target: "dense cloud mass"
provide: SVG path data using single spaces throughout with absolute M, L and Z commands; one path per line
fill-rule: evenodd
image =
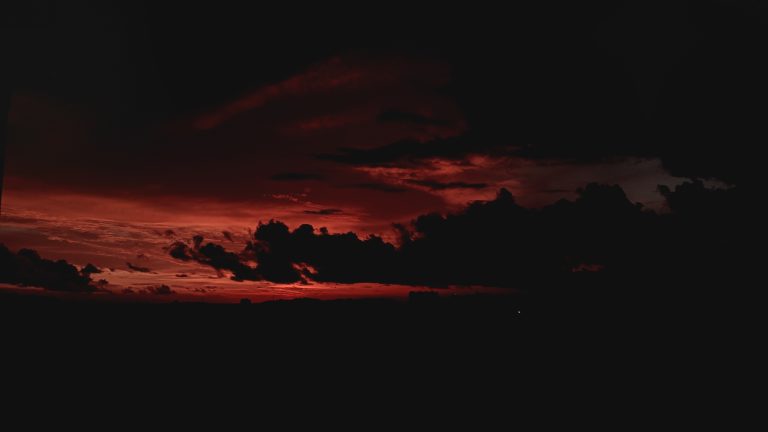
M 15 253 L 11 251 L 4 245 L 0 243 L 0 283 L 6 283 L 25 286 L 39 287 L 55 291 L 84 292 L 90 292 L 95 290 L 90 277 L 93 268 L 87 267 L 81 272 L 74 266 L 63 260 L 54 261 L 42 258 L 36 251 L 28 249 L 22 249 Z
M 252 268 L 243 264 L 241 255 L 226 251 L 222 246 L 211 243 L 202 244 L 203 238 L 196 235 L 191 246 L 178 240 L 169 247 L 169 254 L 174 258 L 184 261 L 196 261 L 214 268 L 219 271 L 226 271 L 231 273 L 234 280 L 257 280 L 261 279 L 257 272 Z
M 376 236 L 361 239 L 354 233 L 332 234 L 305 224 L 292 231 L 283 223 L 274 220 L 258 226 L 252 239 L 240 253 L 228 252 L 218 245 L 196 238 L 191 246 L 180 241 L 170 247 L 171 256 L 183 260 L 194 260 L 232 274 L 235 280 L 265 280 L 283 283 L 318 281 L 349 283 L 360 282 L 394 283 L 431 286 L 476 285 L 514 287 L 576 272 L 597 270 L 610 275 L 648 280 L 653 278 L 682 276 L 694 271 L 699 276 L 718 269 L 733 268 L 733 258 L 725 252 L 733 240 L 729 234 L 736 189 L 708 189 L 699 181 L 685 183 L 672 190 L 660 187 L 672 212 L 660 215 L 629 201 L 620 186 L 590 184 L 580 191 L 575 201 L 564 200 L 540 209 L 528 209 L 517 204 L 511 193 L 502 188 L 495 200 L 474 202 L 460 213 L 445 215 L 436 213 L 419 216 L 408 226 L 399 226 L 400 243 L 397 247 Z

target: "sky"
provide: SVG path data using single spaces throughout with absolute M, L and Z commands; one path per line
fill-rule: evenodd
M 513 6 L 496 12 L 478 7 L 402 8 L 394 2 L 347 20 L 335 7 L 298 11 L 262 5 L 131 2 L 78 2 L 34 1 L 11 7 L 4 92 L 8 106 L 0 241 L 12 250 L 29 248 L 52 260 L 63 259 L 79 268 L 90 263 L 100 269 L 108 291 L 124 296 L 153 293 L 151 288 L 167 284 L 176 295 L 265 299 L 305 296 L 401 295 L 429 284 L 405 283 L 375 284 L 379 279 L 345 284 L 314 279 L 310 270 L 281 285 L 265 275 L 232 281 L 233 265 L 223 267 L 193 244 L 197 234 L 250 262 L 249 249 L 259 226 L 275 219 L 294 231 L 305 223 L 334 234 L 353 232 L 362 240 L 373 234 L 397 248 L 406 240 L 401 230 L 426 213 L 460 214 L 474 202 L 498 202 L 506 189 L 524 209 L 544 209 L 562 199 L 576 200 L 589 182 L 620 186 L 628 201 L 660 215 L 671 211 L 658 185 L 674 188 L 697 179 L 712 187 L 731 188 L 741 180 L 740 156 L 757 143 L 758 95 L 754 86 L 763 71 L 753 55 L 765 39 L 759 23 L 765 8 L 741 2 L 608 2 L 561 6 Z M 191 248 L 181 259 L 168 253 L 181 242 Z M 470 278 L 458 284 L 476 290 Z

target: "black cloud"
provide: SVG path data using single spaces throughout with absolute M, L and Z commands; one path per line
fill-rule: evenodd
M 304 212 L 305 214 L 324 215 L 328 216 L 333 215 L 337 215 L 343 213 L 343 210 L 335 208 L 327 208 L 329 209 L 313 210 L 305 210 Z
M 186 261 L 192 260 L 192 256 L 189 253 L 189 246 L 183 242 L 177 241 L 168 247 L 168 251 L 170 256 L 174 258 L 179 260 Z
M 143 273 L 151 273 L 151 269 L 150 269 L 146 267 L 137 266 L 127 261 L 126 265 L 129 269 L 135 271 Z
M 196 261 L 202 264 L 210 266 L 219 271 L 227 271 L 232 273 L 232 279 L 237 280 L 260 280 L 261 278 L 256 271 L 242 262 L 243 256 L 231 252 L 227 252 L 222 246 L 211 243 L 203 244 L 204 240 L 202 236 L 195 236 L 193 239 L 193 245 L 191 246 L 179 241 L 172 244 L 168 249 L 170 255 L 174 258 L 184 261 Z
M 102 273 L 102 270 L 90 263 L 89 263 L 81 269 L 81 273 L 84 275 L 89 276 L 87 275 Z
M 162 284 L 161 285 L 153 286 L 148 287 L 142 290 L 144 292 L 155 295 L 172 295 L 177 293 L 172 290 L 169 286 Z
M 451 182 L 442 182 L 426 180 L 418 180 L 413 179 L 405 181 L 408 183 L 419 186 L 423 186 L 433 190 L 463 189 L 484 189 L 488 187 L 488 184 L 484 183 Z
M 519 206 L 507 190 L 502 189 L 495 200 L 474 202 L 460 213 L 445 215 L 434 213 L 418 217 L 408 226 L 398 226 L 400 246 L 396 247 L 375 236 L 362 239 L 353 233 L 331 234 L 322 229 L 318 232 L 310 225 L 303 225 L 292 231 L 283 223 L 275 221 L 258 225 L 251 242 L 239 253 L 229 252 L 214 244 L 192 247 L 177 243 L 170 248 L 171 255 L 182 260 L 192 259 L 215 268 L 232 272 L 235 278 L 290 283 L 313 280 L 344 283 L 365 282 L 393 283 L 432 286 L 461 285 L 482 285 L 502 287 L 520 287 L 586 270 L 598 270 L 618 278 L 651 279 L 701 275 L 732 268 L 733 259 L 724 252 L 733 247 L 729 229 L 736 221 L 730 206 L 734 204 L 736 189 L 709 190 L 700 182 L 682 184 L 674 190 L 661 188 L 673 211 L 668 214 L 657 214 L 629 201 L 620 187 L 592 184 L 578 191 L 579 197 L 574 201 L 563 200 L 541 209 L 530 209 Z
M 4 245 L 0 243 L 0 282 L 24 286 L 40 287 L 54 291 L 87 292 L 96 291 L 88 272 L 81 272 L 74 266 L 63 260 L 54 261 L 42 258 L 36 251 L 28 249 L 22 249 L 15 253 L 11 251 Z
M 379 147 L 370 149 L 340 148 L 337 153 L 315 155 L 319 159 L 352 165 L 385 166 L 403 162 L 410 162 L 417 163 L 426 159 L 435 158 L 462 159 L 469 154 L 506 150 L 500 146 L 494 146 L 482 141 L 475 141 L 469 134 L 456 137 L 434 139 L 426 142 L 414 140 L 403 140 Z

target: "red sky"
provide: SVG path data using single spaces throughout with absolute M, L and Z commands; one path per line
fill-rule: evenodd
M 242 95 L 198 113 L 186 114 L 142 128 L 116 127 L 131 134 L 118 136 L 113 129 L 105 128 L 103 114 L 84 106 L 71 105 L 39 93 L 17 92 L 12 99 L 2 239 L 11 249 L 30 247 L 48 257 L 65 259 L 79 266 L 89 262 L 108 269 L 102 276 L 116 292 L 141 290 L 142 285 L 162 283 L 200 295 L 224 287 L 241 294 L 251 289 L 259 297 L 338 293 L 339 288 L 282 287 L 273 284 L 233 282 L 217 276 L 213 270 L 170 258 L 164 248 L 177 239 L 189 239 L 197 233 L 239 251 L 258 222 L 279 219 L 293 228 L 305 222 L 335 232 L 375 233 L 394 241 L 393 222 L 407 222 L 418 215 L 433 211 L 445 212 L 461 208 L 470 201 L 491 199 L 502 186 L 510 190 L 523 205 L 540 206 L 571 195 L 589 180 L 621 184 L 632 199 L 654 207 L 661 198 L 654 192 L 658 183 L 674 184 L 678 182 L 664 173 L 659 160 L 635 158 L 597 163 L 544 162 L 517 157 L 474 153 L 460 160 L 439 158 L 385 165 L 346 165 L 316 158 L 341 148 L 377 148 L 402 139 L 430 140 L 453 137 L 466 131 L 466 122 L 454 99 L 443 90 L 453 76 L 450 65 L 438 61 L 398 55 L 374 56 L 350 55 L 327 58 L 283 80 L 246 91 Z M 127 267 L 127 263 L 151 269 L 152 273 L 135 272 Z M 407 113 L 394 121 L 383 119 L 386 112 Z M 345 287 L 340 292 L 357 292 L 355 288 Z M 380 294 L 381 290 L 365 289 L 370 294 Z M 225 238 L 223 231 L 232 233 L 232 240 Z
M 481 283 L 517 288 L 519 273 L 548 275 L 570 269 L 597 269 L 610 260 L 626 271 L 675 268 L 684 275 L 705 266 L 712 246 L 708 237 L 678 238 L 692 225 L 680 216 L 691 208 L 704 209 L 701 226 L 710 229 L 708 217 L 727 218 L 746 154 L 761 144 L 765 68 L 758 55 L 765 39 L 762 8 L 733 2 L 618 2 L 556 5 L 523 2 L 492 8 L 382 5 L 373 13 L 348 14 L 323 4 L 317 8 L 243 3 L 106 2 L 38 0 L 13 3 L 4 17 L 5 66 L 0 71 L 1 112 L 10 104 L 7 125 L 0 123 L 4 161 L 0 242 L 14 251 L 29 247 L 48 260 L 65 260 L 80 268 L 90 262 L 103 270 L 91 275 L 108 283 L 93 296 L 115 299 L 200 299 L 214 301 L 308 297 L 402 296 L 416 287 L 375 284 L 277 284 L 263 280 L 373 280 L 441 286 L 452 283 Z M 49 265 L 82 280 L 72 268 L 40 260 L 28 252 L 2 255 L 31 275 Z M 696 201 L 702 197 L 729 208 L 719 213 Z M 8 280 L 45 282 L 19 270 Z M 168 285 L 171 295 L 153 295 L 158 285 Z M 259 282 L 235 282 L 227 272 Z M 314 273 L 300 268 L 308 263 L 321 269 Z M 452 288 L 450 292 L 472 292 L 478 288 Z M 692 267 L 677 265 L 682 255 Z

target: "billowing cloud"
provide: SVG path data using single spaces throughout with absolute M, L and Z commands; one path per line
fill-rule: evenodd
M 563 200 L 540 209 L 529 209 L 518 205 L 510 192 L 502 188 L 494 200 L 474 202 L 460 212 L 445 215 L 434 213 L 419 216 L 408 226 L 399 226 L 400 243 L 397 247 L 376 236 L 362 239 L 353 233 L 333 234 L 304 224 L 291 231 L 284 223 L 273 221 L 258 226 L 250 243 L 239 253 L 228 252 L 217 245 L 196 240 L 193 248 L 178 242 L 171 250 L 171 255 L 182 260 L 194 260 L 221 270 L 232 272 L 235 279 L 261 279 L 282 283 L 293 283 L 310 281 L 351 283 L 370 282 L 432 286 L 471 285 L 514 287 L 585 270 L 625 276 L 641 272 L 646 276 L 686 272 L 707 255 L 707 262 L 722 254 L 721 250 L 709 248 L 702 249 L 686 235 L 695 220 L 686 211 L 667 214 L 658 214 L 630 201 L 620 187 L 590 184 L 578 192 L 578 198 L 573 201 Z M 709 191 L 700 183 L 692 183 L 664 192 L 670 202 L 685 200 L 687 196 L 705 196 L 704 201 L 720 209 L 722 202 L 709 200 L 709 194 L 731 198 L 736 190 Z M 695 213 L 697 218 L 711 219 L 711 210 Z M 712 233 L 718 244 L 728 241 L 718 233 Z
M 90 263 L 89 263 L 81 269 L 81 273 L 84 275 L 88 275 L 102 273 L 103 271 L 92 264 Z
M 0 243 L 0 282 L 23 286 L 40 287 L 51 291 L 91 292 L 97 290 L 91 280 L 88 272 L 81 272 L 74 266 L 63 260 L 54 261 L 42 258 L 36 251 L 28 249 L 22 249 L 15 253 L 11 251 L 4 245 Z
M 183 261 L 196 261 L 202 264 L 210 266 L 220 272 L 227 272 L 233 280 L 262 280 L 261 276 L 251 267 L 245 263 L 242 255 L 226 251 L 222 246 L 212 243 L 203 244 L 204 240 L 202 236 L 195 236 L 192 241 L 192 246 L 182 242 L 176 242 L 170 246 L 168 250 L 170 255 L 174 258 Z

